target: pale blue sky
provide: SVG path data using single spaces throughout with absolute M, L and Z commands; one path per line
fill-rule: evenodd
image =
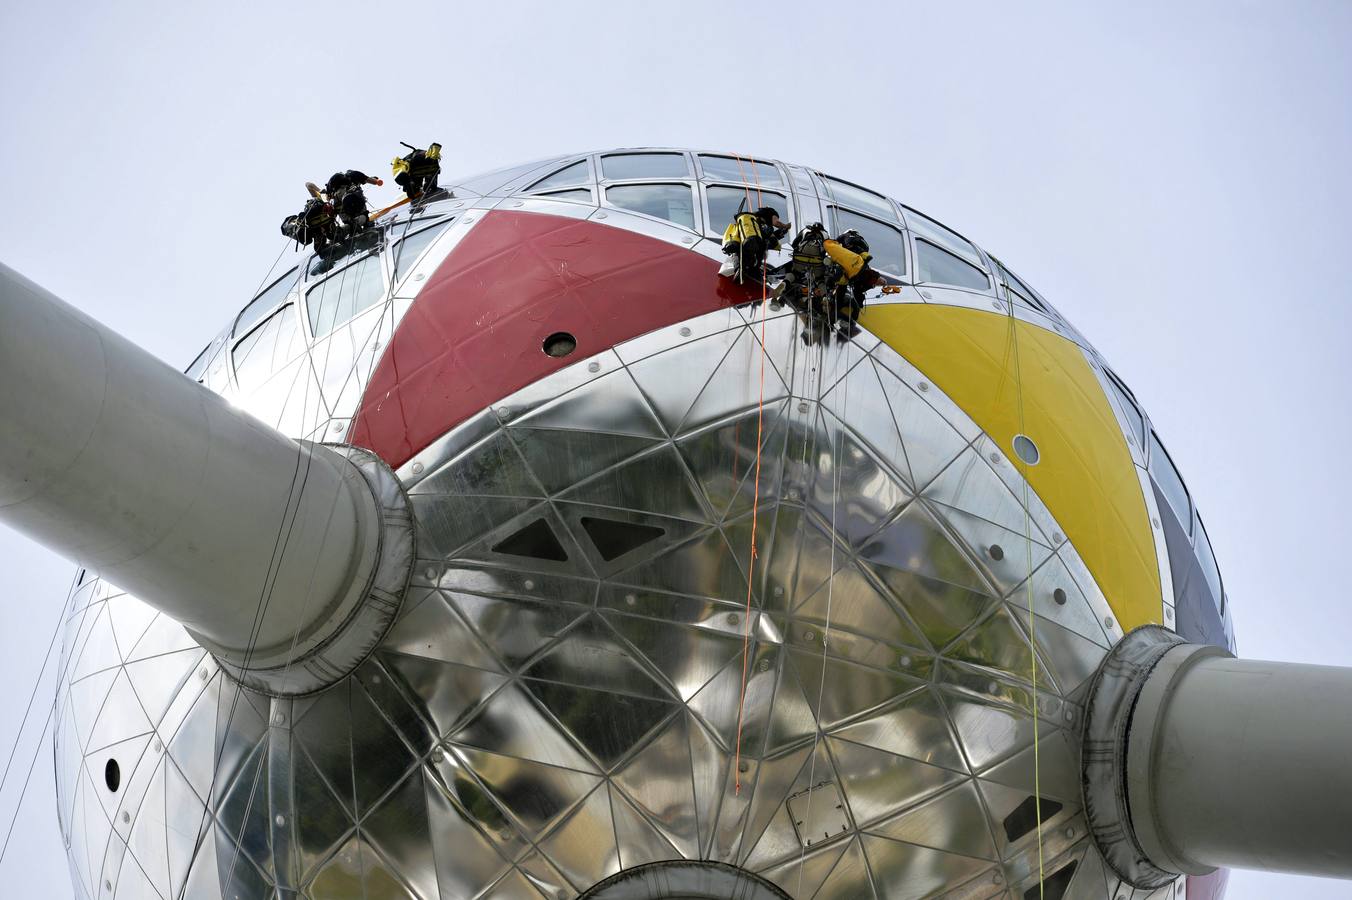
M 184 365 L 248 298 L 283 243 L 276 226 L 302 199 L 302 184 L 349 165 L 381 173 L 399 141 L 444 143 L 449 170 L 466 173 L 576 149 L 663 144 L 724 149 L 804 163 L 884 191 L 955 226 L 1010 263 L 1096 343 L 1150 413 L 1204 514 L 1234 608 L 1242 655 L 1352 666 L 1352 619 L 1336 561 L 1345 557 L 1352 483 L 1347 474 L 1352 296 L 1344 269 L 1352 241 L 1352 4 L 1307 2 L 1089 5 L 856 3 L 846 4 L 579 3 L 395 4 L 35 4 L 3 0 L 0 11 L 0 171 L 7 214 L 0 218 L 0 258 L 168 361 Z M 0 679 L 0 749 L 7 753 L 69 582 L 71 566 L 0 528 Z M 55 824 L 50 751 L 42 753 L 0 876 L 5 896 L 69 898 L 67 867 Z M 1236 872 L 1229 898 L 1352 898 L 1352 884 Z M 0 795 L 0 826 L 7 824 L 15 796 Z M 772 77 L 741 84 L 738 74 L 762 70 Z

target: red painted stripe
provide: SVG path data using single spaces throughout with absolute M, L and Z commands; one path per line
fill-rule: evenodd
M 433 274 L 399 324 L 366 389 L 351 430 L 349 442 L 370 449 L 395 469 L 466 418 L 521 388 L 576 361 L 657 328 L 752 299 L 751 292 L 717 276 L 717 263 L 692 251 L 620 228 L 581 220 L 534 213 L 491 211 L 468 233 Z M 563 330 L 577 337 L 577 351 L 563 359 L 548 357 L 541 349 L 545 337 Z

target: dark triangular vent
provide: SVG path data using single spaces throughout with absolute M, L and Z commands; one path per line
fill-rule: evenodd
M 1077 862 L 1072 862 L 1045 878 L 1041 885 L 1035 884 L 1024 892 L 1024 900 L 1062 900 L 1077 868 Z
M 1029 796 L 1002 821 L 1008 840 L 1012 843 L 1033 830 L 1039 823 L 1039 805 L 1041 814 L 1040 821 L 1045 822 L 1057 814 L 1062 809 L 1062 803 L 1044 797 L 1039 804 L 1035 797 Z
M 544 518 L 536 520 L 493 546 L 492 551 L 496 553 L 543 560 L 563 562 L 568 560 L 568 554 Z
M 582 517 L 580 521 L 602 558 L 608 562 L 657 539 L 665 535 L 665 529 L 642 524 L 589 517 Z

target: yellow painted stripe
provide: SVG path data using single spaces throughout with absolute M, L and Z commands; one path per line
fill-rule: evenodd
M 959 405 L 1023 470 L 1031 486 L 1053 514 L 1098 583 L 1124 630 L 1161 619 L 1161 586 L 1147 509 L 1125 438 L 1093 371 L 1076 344 L 1043 328 L 997 314 L 944 305 L 898 304 L 866 307 L 860 323 L 914 365 Z M 1021 430 L 1036 442 L 1042 456 L 1036 466 L 1023 466 L 1012 451 L 1012 440 Z M 1016 346 L 1023 387 L 1023 422 L 1021 428 L 1014 355 Z

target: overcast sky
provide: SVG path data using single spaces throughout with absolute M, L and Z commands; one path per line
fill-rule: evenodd
M 1097 5 L 840 3 L 720 4 L 693 3 L 379 4 L 28 3 L 2 0 L 0 19 L 0 170 L 6 214 L 0 217 L 0 259 L 166 360 L 183 366 L 249 297 L 283 244 L 277 224 L 303 200 L 302 183 L 350 166 L 382 174 L 399 141 L 444 143 L 447 169 L 461 174 L 575 150 L 651 145 L 691 146 L 784 158 L 879 189 L 961 230 L 1009 263 L 1093 340 L 1147 408 L 1204 515 L 1235 611 L 1241 655 L 1352 666 L 1352 614 L 1338 560 L 1347 558 L 1352 318 L 1346 265 L 1352 241 L 1352 4 L 1307 2 Z M 71 578 L 71 565 L 0 527 L 0 750 L 7 755 Z M 50 748 L 42 750 L 0 876 L 5 896 L 69 898 L 69 877 L 55 821 Z M 1352 884 L 1236 872 L 1229 898 L 1352 898 Z M 8 826 L 15 792 L 0 796 L 0 827 Z M 45 684 L 36 705 L 39 730 L 51 692 Z M 14 767 L 27 767 L 33 743 L 23 743 Z

